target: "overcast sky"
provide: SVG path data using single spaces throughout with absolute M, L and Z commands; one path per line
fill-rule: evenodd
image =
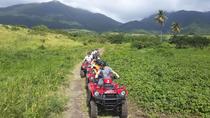
M 133 20 L 140 20 L 143 18 L 147 17 L 152 14 L 156 12 L 157 10 L 162 9 L 168 11 L 187 10 L 206 11 L 210 11 L 210 0 L 58 0 L 70 6 L 76 7 L 89 10 L 90 11 L 98 13 L 102 13 L 116 20 L 123 22 L 125 22 Z M 42 2 L 51 1 L 49 0 L 0 0 L 0 7 L 4 7 L 16 4 L 26 3 L 37 2 Z

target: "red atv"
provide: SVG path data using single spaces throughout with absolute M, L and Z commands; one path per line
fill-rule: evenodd
M 91 82 L 88 84 L 87 95 L 87 105 L 89 106 L 90 116 L 92 118 L 97 118 L 98 113 L 99 113 L 102 111 L 113 111 L 122 118 L 127 118 L 128 115 L 126 97 L 127 99 L 128 92 L 125 87 L 125 86 L 120 87 L 117 83 L 113 82 L 111 78 L 105 78 L 104 81 L 103 85 L 101 86 L 98 85 L 97 82 Z
M 90 67 L 89 66 L 86 70 L 86 78 L 85 82 L 86 80 L 85 84 L 86 90 L 88 87 L 89 82 L 91 82 L 92 80 L 92 82 L 96 80 L 94 80 L 95 78 L 95 73 L 94 73 L 92 68 Z
M 80 73 L 81 78 L 85 77 L 87 73 L 87 69 L 90 64 L 91 63 L 89 63 L 86 61 L 82 63 Z

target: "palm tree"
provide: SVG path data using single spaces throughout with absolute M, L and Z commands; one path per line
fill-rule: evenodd
M 159 10 L 156 16 L 155 15 L 155 19 L 157 22 L 158 23 L 161 25 L 161 43 L 163 39 L 163 35 L 162 37 L 163 33 L 163 29 L 165 22 L 167 18 L 167 16 L 166 16 L 164 11 L 163 10 Z
M 175 22 L 173 22 L 171 26 L 171 30 L 173 33 L 174 37 L 179 33 L 181 32 L 181 27 L 179 23 Z

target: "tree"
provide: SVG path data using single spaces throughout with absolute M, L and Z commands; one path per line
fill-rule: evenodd
M 167 18 L 167 16 L 166 16 L 164 11 L 163 10 L 159 10 L 156 16 L 155 15 L 155 19 L 157 22 L 158 23 L 161 25 L 161 43 L 163 39 L 163 29 L 165 22 Z
M 174 37 L 179 33 L 181 32 L 181 27 L 179 23 L 175 22 L 173 22 L 171 26 L 171 30 L 173 33 Z

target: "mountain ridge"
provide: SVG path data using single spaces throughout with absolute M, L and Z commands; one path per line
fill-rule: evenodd
M 83 9 L 71 7 L 60 2 L 54 0 L 54 1 L 39 3 L 32 3 L 15 5 L 6 7 L 0 8 L 0 23 L 2 24 L 21 25 L 25 25 L 31 27 L 38 25 L 45 25 L 50 28 L 61 29 L 86 29 L 99 32 L 114 31 L 130 32 L 142 29 L 148 31 L 160 31 L 160 25 L 155 22 L 154 18 L 155 14 L 153 14 L 141 20 L 130 21 L 126 23 L 122 23 L 104 15 L 99 13 L 94 13 Z M 181 24 L 182 28 L 183 28 L 183 32 L 196 32 L 203 33 L 210 32 L 210 11 L 205 12 L 195 11 L 180 10 L 180 11 L 167 12 L 166 14 L 168 18 L 163 29 L 165 33 L 170 31 L 171 23 L 175 21 Z
M 165 31 L 163 32 L 170 32 L 170 29 L 172 22 L 178 22 L 182 27 L 184 32 L 200 32 L 195 30 L 198 28 L 199 30 L 199 28 L 202 29 L 201 33 L 207 32 L 209 31 L 206 31 L 210 29 L 210 13 L 209 11 L 205 12 L 195 11 L 179 10 L 181 11 L 172 12 L 168 12 L 166 13 L 167 19 L 163 30 Z M 156 22 L 154 18 L 155 16 L 155 14 L 152 15 L 139 21 L 131 21 L 124 24 L 120 26 L 119 30 L 122 31 L 132 31 L 140 29 L 143 29 L 149 31 L 156 31 L 160 30 L 160 25 L 157 23 Z M 190 29 L 189 27 L 193 27 L 193 26 L 195 27 Z
M 11 6 L 4 8 L 0 8 L 0 23 L 7 24 L 20 24 L 29 26 L 29 27 L 40 24 L 43 24 L 51 28 L 57 28 L 59 29 L 66 25 L 64 28 L 82 28 L 97 31 L 106 31 L 117 28 L 121 23 L 110 18 L 102 14 L 96 13 L 92 13 L 92 12 L 77 8 L 74 8 L 66 5 L 60 2 L 51 1 L 49 2 L 39 3 L 35 3 L 23 4 Z M 16 19 L 19 21 L 12 20 L 10 19 Z M 53 23 L 57 24 L 55 25 L 51 24 Z M 22 16 L 22 21 L 21 19 Z

